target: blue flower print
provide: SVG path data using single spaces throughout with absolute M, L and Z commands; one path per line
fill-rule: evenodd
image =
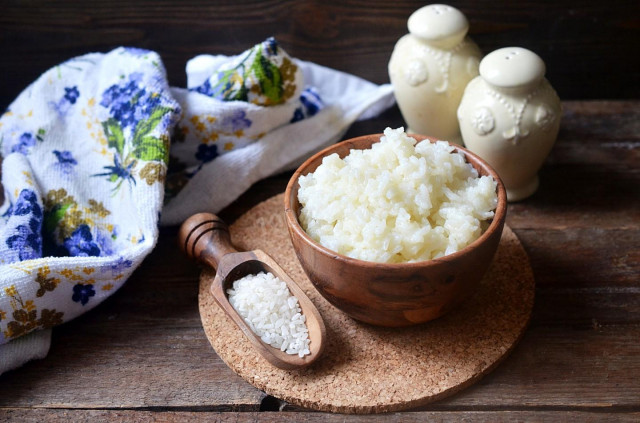
M 76 85 L 72 87 L 64 87 L 65 94 L 62 96 L 58 102 L 49 102 L 49 104 L 58 114 L 63 119 L 67 114 L 71 107 L 71 106 L 75 104 L 80 95 L 80 93 Z
M 142 120 L 149 118 L 152 113 L 155 109 L 161 105 L 161 99 L 160 95 L 147 93 L 146 90 L 142 90 L 140 99 L 136 105 L 137 106 L 134 111 L 134 116 L 136 123 Z
M 74 231 L 70 237 L 64 240 L 64 245 L 71 256 L 100 256 L 101 251 L 97 244 L 93 240 L 92 234 L 88 225 L 82 224 Z
M 211 79 L 207 79 L 203 84 L 194 88 L 191 88 L 188 90 L 197 92 L 210 97 L 214 97 L 214 92 L 211 85 L 210 80 Z
M 303 107 L 298 107 L 294 112 L 294 113 L 290 121 L 290 123 L 294 123 L 303 120 L 305 117 L 302 108 Z
M 56 156 L 60 164 L 61 163 L 75 165 L 77 165 L 78 162 L 74 159 L 71 152 L 66 150 L 64 151 L 53 150 L 53 152 Z
M 55 166 L 61 173 L 65 174 L 69 174 L 73 173 L 74 166 L 79 163 L 73 158 L 71 151 L 63 151 L 53 150 L 53 153 L 56 157 L 58 161 Z
M 109 256 L 115 254 L 114 245 L 114 241 L 117 237 L 115 231 L 112 233 L 105 231 L 98 230 L 95 239 L 97 245 L 100 250 L 100 256 Z
M 9 237 L 6 241 L 6 245 L 13 251 L 17 252 L 19 260 L 27 260 L 39 258 L 42 256 L 42 240 L 40 236 L 41 221 L 36 218 L 31 218 L 28 225 L 18 225 L 15 229 L 16 234 Z
M 80 94 L 78 89 L 76 85 L 72 87 L 65 87 L 64 90 L 65 90 L 65 94 L 63 98 L 67 100 L 70 104 L 75 104 L 77 99 L 78 98 Z
M 234 82 L 226 75 L 231 71 L 221 71 L 207 79 L 204 83 L 199 86 L 190 89 L 190 91 L 194 91 L 223 101 L 236 100 L 245 101 L 247 100 L 245 90 L 236 98 L 228 98 L 229 93 L 233 92 L 234 86 Z M 215 86 L 210 85 L 213 78 L 217 81 Z
M 12 210 L 12 215 L 24 216 L 30 214 L 34 216 L 35 218 L 40 219 L 43 215 L 41 206 L 38 203 L 36 195 L 33 190 L 27 189 L 23 189 L 20 193 L 16 202 Z
M 104 166 L 104 169 L 108 171 L 103 173 L 92 175 L 95 176 L 109 176 L 108 180 L 113 181 L 121 180 L 115 189 L 118 189 L 123 181 L 127 180 L 135 185 L 136 185 L 136 181 L 133 175 L 133 169 L 138 162 L 135 160 L 130 160 L 128 164 L 124 165 L 121 161 L 119 157 L 119 153 L 115 153 L 113 158 L 114 160 L 114 166 Z
M 110 115 L 119 122 L 122 128 L 130 127 L 134 128 L 138 122 L 149 118 L 151 114 L 161 103 L 161 96 L 154 93 L 148 93 L 145 88 L 140 87 L 142 77 L 142 73 L 132 73 L 129 77 L 129 81 L 118 85 L 113 85 L 104 91 L 100 104 L 109 109 Z
M 9 249 L 8 253 L 8 257 L 4 257 L 5 261 L 26 260 L 38 258 L 42 256 L 42 240 L 41 235 L 42 219 L 43 215 L 42 208 L 38 202 L 36 194 L 31 189 L 23 189 L 20 193 L 14 205 L 10 207 L 10 213 L 9 217 L 14 216 L 26 217 L 28 221 L 15 227 L 11 236 L 6 239 L 5 243 Z
M 228 115 L 223 118 L 221 124 L 225 130 L 230 130 L 230 132 L 234 132 L 245 129 L 250 127 L 252 123 L 251 120 L 247 119 L 245 110 L 236 110 L 230 115 Z
M 312 87 L 308 87 L 301 93 L 300 98 L 301 103 L 304 105 L 306 114 L 308 117 L 313 116 L 320 110 L 324 108 L 324 103 L 316 89 Z
M 36 142 L 36 138 L 32 133 L 26 132 L 19 137 L 17 144 L 12 145 L 11 152 L 16 152 L 24 155 L 28 154 L 31 147 L 35 146 Z
M 315 115 L 319 111 L 324 108 L 324 103 L 316 90 L 312 87 L 308 87 L 301 93 L 300 98 L 301 106 L 296 109 L 290 123 L 293 123 Z
M 89 300 L 89 298 L 95 296 L 95 292 L 94 288 L 92 284 L 77 284 L 73 287 L 73 291 L 72 300 L 75 302 L 80 302 L 83 306 L 87 304 Z
M 263 43 L 264 51 L 268 54 L 266 55 L 272 56 L 277 54 L 278 47 L 278 43 L 274 37 L 271 37 L 266 40 Z
M 112 276 L 116 276 L 120 274 L 124 270 L 130 268 L 133 264 L 131 260 L 126 259 L 123 257 L 119 257 L 117 262 L 115 263 L 111 266 Z
M 218 153 L 217 145 L 213 144 L 214 145 L 200 144 L 196 153 L 195 156 L 197 159 L 205 163 L 209 162 L 216 158 L 219 154 Z

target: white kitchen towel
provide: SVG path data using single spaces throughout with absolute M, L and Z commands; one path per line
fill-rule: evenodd
M 27 360 L 44 356 L 49 348 L 50 330 L 24 337 L 36 329 L 47 329 L 74 318 L 96 306 L 118 289 L 152 249 L 157 241 L 159 214 L 161 210 L 171 131 L 180 116 L 180 107 L 171 95 L 160 56 L 152 52 L 136 49 L 120 48 L 106 54 L 88 54 L 68 61 L 47 71 L 19 95 L 0 119 L 0 133 L 4 202 L 0 210 L 0 373 L 20 365 Z
M 395 104 L 391 84 L 377 85 L 352 75 L 311 63 L 290 58 L 274 39 L 270 38 L 236 57 L 202 55 L 194 58 L 187 63 L 187 89 L 172 88 L 172 93 L 182 106 L 184 115 L 177 127 L 172 145 L 169 172 L 167 177 L 165 205 L 162 216 L 161 224 L 179 224 L 191 215 L 200 211 L 218 212 L 237 198 L 256 181 L 279 172 L 293 169 L 313 153 L 339 140 L 354 121 L 375 116 Z
M 0 220 L 0 374 L 29 360 L 47 355 L 51 328 L 92 308 L 118 289 L 156 244 L 159 219 L 164 224 L 178 224 L 196 211 L 218 212 L 260 179 L 296 166 L 314 152 L 338 140 L 355 120 L 373 117 L 395 103 L 390 84 L 380 86 L 342 72 L 290 58 L 271 38 L 236 56 L 197 56 L 187 64 L 188 88 L 169 88 L 161 59 L 155 52 L 123 47 L 106 54 L 90 54 L 70 60 L 46 72 L 16 99 L 0 119 L 0 136 L 3 159 L 2 181 L 6 193 Z

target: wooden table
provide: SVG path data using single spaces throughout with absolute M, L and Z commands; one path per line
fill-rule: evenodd
M 25 421 L 235 421 L 373 422 L 472 421 L 640 421 L 640 100 L 638 4 L 637 0 L 528 2 L 461 0 L 453 3 L 469 16 L 472 35 L 485 52 L 510 44 L 528 47 L 541 55 L 547 63 L 549 79 L 566 102 L 558 142 L 540 173 L 541 187 L 533 197 L 509 206 L 507 223 L 518 236 L 530 257 L 536 281 L 536 301 L 530 327 L 511 355 L 498 368 L 475 385 L 451 397 L 410 412 L 370 416 L 346 416 L 304 411 L 266 395 L 235 375 L 212 350 L 201 326 L 197 302 L 199 269 L 182 255 L 176 245 L 177 228 L 163 228 L 157 247 L 119 292 L 90 312 L 53 330 L 52 347 L 47 357 L 0 376 L 0 420 Z M 91 51 L 107 51 L 121 44 L 154 49 L 162 55 L 172 85 L 183 86 L 185 60 L 199 53 L 235 54 L 270 35 L 275 35 L 291 55 L 355 74 L 377 83 L 387 82 L 386 63 L 396 40 L 406 32 L 406 17 L 426 2 L 418 0 L 369 3 L 353 0 L 243 2 L 192 0 L 171 3 L 160 0 L 83 2 L 79 0 L 4 2 L 0 19 L 0 107 L 6 107 L 25 86 L 47 69 L 71 57 Z M 282 192 L 291 174 L 281 174 L 258 183 L 220 214 L 229 223 L 263 200 Z M 347 136 L 371 133 L 404 123 L 396 107 L 375 119 L 354 124 Z
M 381 416 L 345 416 L 303 411 L 266 395 L 235 375 L 213 351 L 203 332 L 197 307 L 198 268 L 181 254 L 176 244 L 176 228 L 163 228 L 158 246 L 122 289 L 91 312 L 54 330 L 51 351 L 46 358 L 0 376 L 0 415 L 19 421 L 115 420 L 226 421 L 388 421 L 459 421 L 465 418 L 474 421 L 638 421 L 640 417 L 640 172 L 640 101 L 577 101 L 564 103 L 564 119 L 557 144 L 541 172 L 541 188 L 532 198 L 509 206 L 507 222 L 521 240 L 531 260 L 537 285 L 536 300 L 531 325 L 511 356 L 492 373 L 473 386 L 449 398 L 412 412 Z M 258 183 L 220 215 L 230 222 L 262 200 L 283 191 L 290 174 L 281 174 Z M 394 108 L 380 117 L 354 125 L 348 135 L 357 135 L 378 131 L 383 125 L 401 125 L 400 113 Z

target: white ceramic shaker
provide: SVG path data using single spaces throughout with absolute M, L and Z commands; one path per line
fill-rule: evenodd
M 461 143 L 460 132 L 456 112 L 467 83 L 478 75 L 478 68 L 481 56 L 481 52 L 477 45 L 466 36 L 469 24 L 465 16 L 456 8 L 440 4 L 433 4 L 418 9 L 408 19 L 409 33 L 398 40 L 392 53 L 388 67 L 389 74 L 399 108 L 408 126 L 407 131 L 432 136 L 452 142 Z
M 487 161 L 497 171 L 506 187 L 508 201 L 518 201 L 531 195 L 538 189 L 538 178 L 537 173 L 555 142 L 559 129 L 561 114 L 561 103 L 555 91 L 544 77 L 545 65 L 540 57 L 527 49 L 516 47 L 497 49 L 485 57 L 480 64 L 480 75 L 468 84 L 458 110 L 458 118 L 464 142 L 467 148 Z

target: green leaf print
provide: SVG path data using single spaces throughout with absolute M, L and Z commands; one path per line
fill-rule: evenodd
M 145 161 L 160 161 L 168 164 L 169 142 L 166 137 L 158 138 L 150 135 L 143 138 L 134 148 L 133 155 L 139 159 Z
M 135 151 L 138 151 L 140 146 L 146 142 L 145 139 L 150 137 L 150 134 L 162 120 L 164 116 L 173 109 L 166 107 L 157 107 L 146 120 L 140 121 L 136 126 L 132 142 L 134 149 L 134 156 L 143 160 L 147 160 L 136 154 Z M 147 148 L 143 148 L 144 151 Z
M 45 212 L 44 221 L 44 226 L 45 232 L 49 234 L 53 234 L 59 223 L 64 217 L 68 208 L 72 205 L 70 204 L 58 204 L 53 207 L 49 212 Z
M 255 59 L 250 67 L 250 71 L 257 75 L 260 84 L 260 88 L 264 96 L 268 98 L 273 104 L 277 104 L 281 102 L 282 98 L 282 79 L 279 68 L 272 63 L 259 51 L 256 55 Z
M 124 136 L 119 122 L 114 118 L 109 118 L 108 120 L 102 123 L 104 131 L 106 137 L 108 142 L 108 146 L 115 149 L 119 154 L 123 154 L 124 144 Z
M 242 78 L 240 71 L 237 69 L 241 69 L 245 66 L 243 61 L 239 66 L 233 69 L 222 71 L 218 81 L 214 87 L 214 92 L 219 92 L 223 99 L 227 101 L 247 101 L 248 97 L 248 90 L 243 80 L 236 89 L 236 83 L 233 79 L 238 80 Z

